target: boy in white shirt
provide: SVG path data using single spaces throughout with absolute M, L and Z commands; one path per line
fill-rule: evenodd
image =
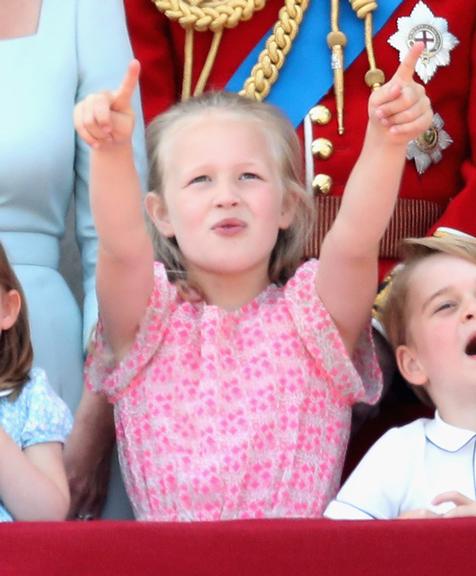
M 405 261 L 393 278 L 383 312 L 383 325 L 396 356 L 396 361 L 403 376 L 417 391 L 417 395 L 437 408 L 433 419 L 421 418 L 403 427 L 391 429 L 373 445 L 325 511 L 325 517 L 339 519 L 387 519 L 401 517 L 426 518 L 435 517 L 476 516 L 476 238 L 446 235 L 439 237 L 407 240 Z

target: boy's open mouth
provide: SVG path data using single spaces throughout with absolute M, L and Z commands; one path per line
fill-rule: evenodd
M 466 355 L 474 357 L 475 355 L 476 357 L 476 334 L 470 338 L 465 348 L 465 351 Z

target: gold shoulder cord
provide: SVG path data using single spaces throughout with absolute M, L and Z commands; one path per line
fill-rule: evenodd
M 281 69 L 296 37 L 305 12 L 309 4 L 309 0 L 285 0 L 284 6 L 280 9 L 277 21 L 270 36 L 266 42 L 265 47 L 259 55 L 257 64 L 252 69 L 250 75 L 245 82 L 240 94 L 259 101 L 263 100 L 269 93 L 272 86 L 277 81 Z
M 327 36 L 327 43 L 331 51 L 331 65 L 334 77 L 334 92 L 335 96 L 337 113 L 338 133 L 343 135 L 344 129 L 343 120 L 344 98 L 344 48 L 347 42 L 347 37 L 339 28 L 339 0 L 331 0 L 331 30 Z
M 151 0 L 170 20 L 177 21 L 185 30 L 185 52 L 182 94 L 182 100 L 189 98 L 192 93 L 191 83 L 192 77 L 194 31 L 213 31 L 213 37 L 209 52 L 193 93 L 195 95 L 201 94 L 205 87 L 215 60 L 224 29 L 236 27 L 241 21 L 249 20 L 255 12 L 263 8 L 267 0 Z M 285 0 L 269 38 L 240 93 L 250 98 L 260 101 L 266 98 L 277 79 L 295 38 L 310 0 Z M 334 72 L 334 79 L 339 133 L 343 133 L 344 84 L 343 79 L 343 50 L 346 43 L 346 36 L 338 29 L 339 9 L 339 0 L 331 0 L 331 30 L 327 38 L 328 44 L 332 51 L 332 65 Z M 365 83 L 374 90 L 384 83 L 384 72 L 376 67 L 372 38 L 372 13 L 377 7 L 376 0 L 350 0 L 352 8 L 360 19 L 364 19 L 365 33 L 365 44 L 370 67 L 365 76 Z
M 339 135 L 344 133 L 343 113 L 344 109 L 344 76 L 343 72 L 344 66 L 343 59 L 343 54 L 347 39 L 344 33 L 340 31 L 338 26 L 339 16 L 339 0 L 331 0 L 331 31 L 327 37 L 327 41 L 332 53 L 332 67 L 334 75 L 334 89 L 336 102 L 338 129 Z M 369 69 L 365 76 L 365 82 L 373 91 L 384 83 L 385 79 L 383 71 L 377 68 L 375 58 L 373 47 L 373 35 L 372 12 L 377 9 L 377 2 L 374 0 L 350 0 L 351 5 L 358 18 L 364 20 L 365 36 L 365 44 L 369 65 Z
M 250 20 L 254 12 L 263 8 L 267 0 L 152 0 L 158 9 L 166 15 L 170 20 L 177 21 L 185 30 L 184 68 L 181 100 L 187 100 L 192 93 L 191 85 L 192 80 L 194 31 L 213 31 L 213 39 L 204 65 L 193 94 L 199 96 L 203 91 L 214 63 L 223 32 L 225 28 L 234 28 L 242 21 Z
M 352 8 L 360 19 L 364 19 L 365 33 L 365 43 L 368 61 L 369 63 L 369 69 L 365 76 L 365 83 L 373 90 L 379 88 L 385 81 L 384 73 L 381 69 L 377 68 L 373 46 L 373 36 L 372 13 L 378 8 L 376 0 L 350 0 Z

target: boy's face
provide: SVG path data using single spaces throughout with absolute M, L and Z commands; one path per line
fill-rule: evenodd
M 426 385 L 429 393 L 440 412 L 444 412 L 444 407 L 453 406 L 470 401 L 476 403 L 476 265 L 464 259 L 444 254 L 435 254 L 427 258 L 417 265 L 410 278 L 409 295 L 407 314 L 408 330 L 408 344 L 397 349 L 397 360 L 404 376 L 412 383 L 418 385 Z

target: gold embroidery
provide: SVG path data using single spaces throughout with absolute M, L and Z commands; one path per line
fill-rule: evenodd
M 255 12 L 263 8 L 267 0 L 151 0 L 170 20 L 177 21 L 185 30 L 185 55 L 182 91 L 182 100 L 187 99 L 192 93 L 191 82 L 192 78 L 194 31 L 212 31 L 213 35 L 211 46 L 193 94 L 198 95 L 202 93 L 205 87 L 215 60 L 224 29 L 236 27 L 241 21 L 249 20 Z M 296 37 L 305 12 L 309 4 L 309 0 L 285 0 L 271 34 L 244 84 L 240 94 L 261 101 L 267 96 L 276 80 Z M 372 13 L 377 7 L 376 0 L 350 0 L 353 9 L 360 19 L 364 19 L 365 33 L 365 42 L 369 66 L 365 79 L 368 86 L 375 89 L 385 81 L 383 72 L 376 67 L 372 38 L 373 34 Z M 343 65 L 343 48 L 345 44 L 345 37 L 338 29 L 338 16 L 339 0 L 331 0 L 331 21 L 330 46 L 336 53 L 336 45 L 340 55 L 341 68 Z M 343 84 L 342 71 L 337 71 L 335 84 L 340 120 L 339 132 L 343 131 L 342 111 L 343 107 Z
M 308 0 L 285 0 L 284 6 L 280 9 L 277 21 L 270 36 L 267 40 L 265 47 L 259 55 L 257 64 L 253 68 L 249 77 L 245 82 L 241 94 L 256 100 L 261 101 L 269 94 L 271 87 L 277 80 L 281 69 L 296 37 L 305 12 L 309 4 Z
M 214 63 L 223 32 L 225 28 L 234 28 L 242 21 L 250 20 L 255 11 L 263 8 L 266 0 L 152 0 L 158 9 L 166 15 L 170 20 L 177 21 L 185 30 L 185 57 L 182 90 L 182 100 L 188 99 L 192 92 L 191 86 L 193 63 L 193 53 L 194 31 L 213 31 L 213 37 L 207 58 L 194 91 L 194 96 L 202 93 Z

